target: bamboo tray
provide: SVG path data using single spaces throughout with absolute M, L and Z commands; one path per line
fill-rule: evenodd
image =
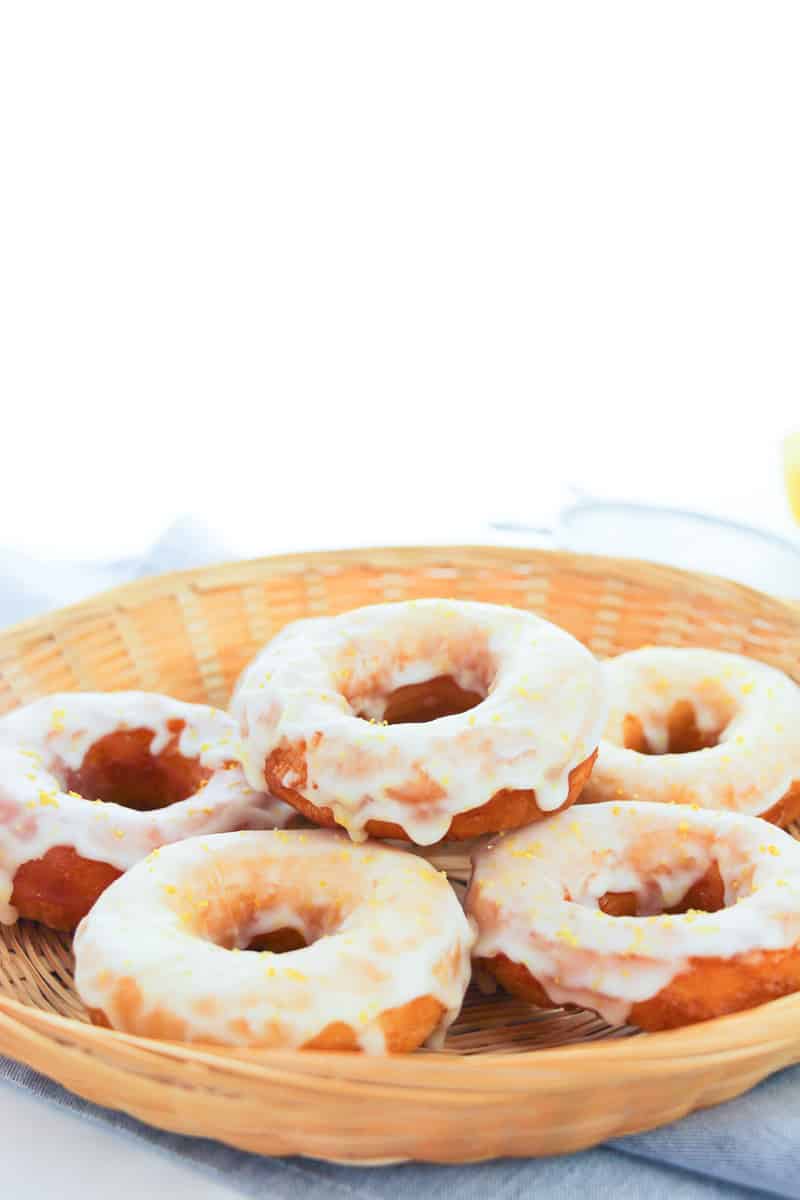
M 472 993 L 443 1050 L 377 1059 L 348 1053 L 206 1049 L 142 1039 L 91 1026 L 73 988 L 70 939 L 23 921 L 0 932 L 0 1049 L 98 1104 L 114 1107 L 164 1129 L 213 1138 L 262 1155 L 295 1154 L 365 1164 L 412 1160 L 453 1162 L 568 1152 L 674 1120 L 697 1108 L 730 1099 L 781 1067 L 800 1060 L 800 994 L 754 1010 L 668 1033 L 632 1036 L 581 1010 L 535 1010 L 507 996 Z M 519 549 L 454 547 L 317 553 L 237 563 L 137 582 L 0 634 L 0 713 L 55 690 L 144 688 L 224 706 L 237 673 L 260 645 L 292 618 L 337 612 L 369 602 L 431 596 L 480 599 L 528 608 L 564 626 L 601 656 L 647 644 L 700 645 L 740 652 L 773 664 L 800 679 L 800 613 L 789 605 L 723 580 L 630 561 Z M 443 860 L 456 877 L 464 870 L 463 854 L 445 850 Z

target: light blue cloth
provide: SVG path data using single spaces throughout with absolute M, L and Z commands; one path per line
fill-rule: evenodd
M 558 1200 L 683 1200 L 688 1197 L 713 1200 L 766 1194 L 800 1199 L 800 1067 L 781 1072 L 741 1098 L 659 1130 L 626 1138 L 577 1155 L 537 1160 L 506 1160 L 466 1166 L 441 1167 L 415 1164 L 383 1168 L 350 1168 L 299 1159 L 265 1159 L 203 1139 L 192 1139 L 152 1129 L 118 1112 L 93 1106 L 19 1064 L 0 1058 L 0 1086 L 21 1086 L 81 1117 L 148 1143 L 160 1152 L 175 1155 L 202 1171 L 219 1176 L 245 1196 L 310 1200 L 417 1200 L 422 1196 L 437 1200 L 474 1200 L 554 1197 Z M 5 624 L 66 599 L 74 600 L 96 589 L 161 570 L 178 569 L 210 561 L 220 554 L 194 522 L 184 520 L 175 525 L 144 559 L 98 567 L 49 569 L 8 554 L 0 567 L 0 618 Z

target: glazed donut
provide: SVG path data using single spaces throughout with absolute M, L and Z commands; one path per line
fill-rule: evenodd
M 430 1037 L 441 1039 L 460 1008 L 469 979 L 474 932 L 445 876 L 421 858 L 379 845 L 354 846 L 336 832 L 297 830 L 226 834 L 185 841 L 158 851 L 111 886 L 81 924 L 75 938 L 76 988 L 97 1023 L 142 1036 L 213 1044 L 359 1050 L 375 1053 L 412 1050 Z M 273 947 L 296 947 L 279 954 Z
M 474 955 L 506 989 L 540 1006 L 575 1004 L 594 1009 L 612 1024 L 629 1023 L 648 1031 L 672 1028 L 749 1008 L 800 988 L 800 843 L 757 818 L 646 802 L 583 806 L 541 825 L 499 838 L 493 847 L 477 855 L 465 906 L 480 928 Z
M 610 715 L 594 770 L 582 797 L 586 802 L 637 799 L 689 804 L 759 816 L 783 827 L 800 815 L 800 689 L 788 676 L 764 664 L 735 654 L 698 649 L 648 648 L 623 654 L 603 663 L 610 704 Z
M 344 827 L 355 841 L 371 835 L 431 844 L 447 836 L 456 840 L 521 826 L 573 803 L 590 773 L 605 714 L 601 670 L 591 654 L 567 633 L 528 612 L 487 604 L 433 599 L 369 606 L 334 617 L 303 620 L 286 627 L 245 670 L 231 707 L 240 721 L 245 744 L 245 767 L 251 784 L 281 797 L 318 825 Z
M 196 834 L 284 825 L 295 813 L 279 801 L 252 791 L 240 766 L 240 743 L 237 725 L 225 712 L 144 692 L 56 694 L 14 711 L 0 721 L 0 922 L 11 923 L 19 916 L 35 919 L 55 929 L 72 930 L 103 890 L 124 871 L 159 845 Z

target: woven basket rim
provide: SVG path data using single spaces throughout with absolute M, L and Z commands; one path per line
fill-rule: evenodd
M 559 1071 L 568 1064 L 573 1070 L 584 1064 L 596 1067 L 601 1061 L 619 1071 L 631 1066 L 637 1075 L 680 1072 L 681 1061 L 695 1065 L 698 1058 L 736 1051 L 743 1056 L 763 1056 L 768 1045 L 779 1047 L 794 1043 L 800 1058 L 800 992 L 754 1008 L 680 1028 L 628 1038 L 616 1038 L 510 1053 L 486 1052 L 477 1056 L 432 1052 L 374 1057 L 355 1051 L 239 1048 L 158 1040 L 120 1032 L 38 1009 L 0 994 L 0 1012 L 27 1027 L 44 1027 L 57 1035 L 78 1034 L 78 1042 L 113 1043 L 180 1060 L 204 1061 L 210 1065 L 224 1063 L 225 1069 L 247 1075 L 267 1070 L 300 1072 L 316 1079 L 333 1073 L 339 1084 L 344 1077 L 363 1082 L 378 1074 L 380 1084 L 419 1086 L 425 1073 L 429 1086 L 478 1086 L 485 1091 L 507 1088 L 517 1076 L 530 1074 L 531 1064 L 536 1064 L 537 1087 L 548 1072 L 555 1073 L 549 1082 L 557 1084 Z M 488 1076 L 487 1068 L 504 1074 Z
M 487 553 L 512 563 L 533 557 L 562 561 L 578 574 L 594 575 L 600 567 L 606 568 L 610 579 L 616 575 L 628 582 L 637 575 L 650 585 L 655 578 L 670 587 L 707 585 L 722 593 L 729 589 L 731 596 L 745 597 L 790 620 L 798 620 L 798 603 L 790 599 L 781 598 L 715 574 L 684 569 L 637 558 L 581 553 L 555 548 L 499 545 L 476 542 L 434 545 L 383 545 L 302 551 L 229 560 L 204 566 L 148 575 L 95 593 L 71 604 L 15 622 L 0 629 L 0 644 L 7 638 L 60 627 L 82 613 L 90 614 L 115 605 L 135 604 L 139 596 L 171 591 L 175 584 L 183 583 L 200 590 L 212 590 L 216 581 L 229 580 L 232 571 L 240 572 L 242 580 L 263 578 L 264 569 L 275 571 L 294 568 L 298 573 L 320 567 L 336 571 L 343 562 L 351 564 L 363 560 L 365 565 L 378 566 L 385 557 L 388 570 L 402 559 L 413 565 L 421 561 L 483 559 Z

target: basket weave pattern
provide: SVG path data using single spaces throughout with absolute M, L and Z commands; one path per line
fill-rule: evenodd
M 149 1041 L 91 1026 L 73 986 L 70 939 L 27 922 L 0 931 L 0 1050 L 27 1063 L 80 1094 L 167 1129 L 215 1138 L 265 1154 L 302 1153 L 339 1161 L 465 1161 L 497 1156 L 559 1153 L 674 1119 L 697 1107 L 735 1096 L 777 1068 L 800 1059 L 800 995 L 756 1010 L 666 1034 L 630 1037 L 582 1010 L 537 1012 L 511 997 L 471 994 L 442 1052 L 384 1058 L 314 1052 L 207 1049 Z M 372 602 L 440 596 L 488 601 L 530 609 L 564 627 L 602 657 L 644 645 L 698 645 L 750 655 L 800 678 L 800 614 L 789 605 L 722 580 L 629 561 L 506 548 L 427 548 L 320 553 L 240 563 L 144 580 L 0 634 L 0 713 L 53 691 L 142 689 L 166 692 L 185 700 L 225 705 L 236 677 L 258 648 L 289 621 L 306 616 L 329 615 Z M 456 879 L 466 870 L 462 851 L 439 856 Z

